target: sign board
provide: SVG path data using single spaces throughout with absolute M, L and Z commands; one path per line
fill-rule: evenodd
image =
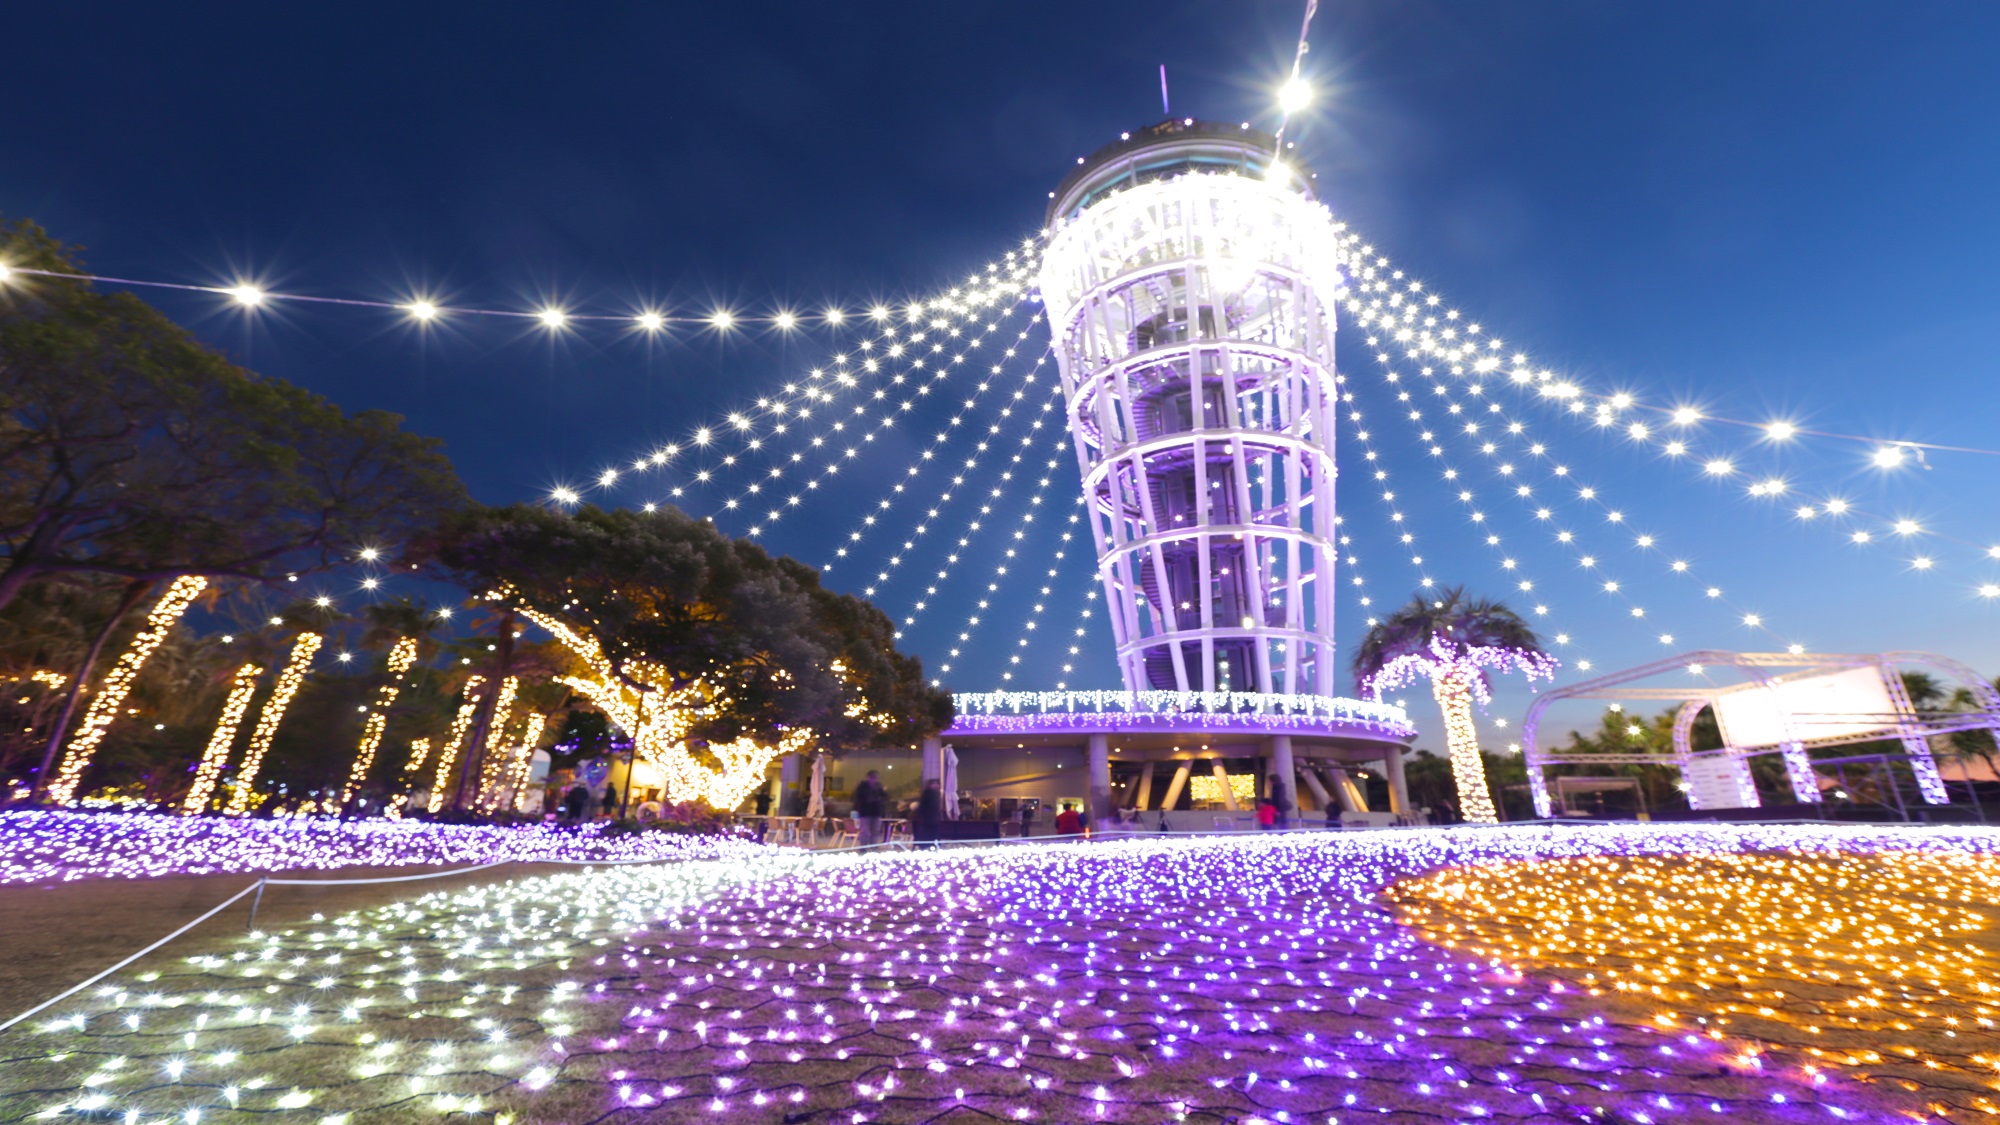
M 1867 666 L 1743 688 L 1714 697 L 1714 706 L 1724 740 L 1731 746 L 1744 748 L 1774 746 L 1795 738 L 1803 741 L 1871 734 L 1895 728 L 1897 711 L 1878 667 Z
M 1690 806 L 1696 809 L 1707 810 L 1752 807 L 1758 803 L 1752 789 L 1748 797 L 1739 781 L 1744 771 L 1741 765 L 1722 751 L 1692 756 L 1683 772 Z

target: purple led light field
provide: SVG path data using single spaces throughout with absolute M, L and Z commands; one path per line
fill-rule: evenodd
M 242 820 L 147 814 L 97 814 L 48 811 L 0 812 L 0 884 L 222 872 L 250 873 L 363 866 L 445 865 L 521 861 L 619 862 L 720 857 L 755 852 L 761 846 L 740 840 L 653 832 L 623 837 L 602 835 L 599 830 L 433 824 L 416 821 L 303 819 Z
M 1879 851 L 1930 851 L 1982 866 L 1995 864 L 2000 834 L 1889 829 L 1628 826 L 1187 838 L 866 857 L 771 851 L 751 860 L 604 869 L 434 895 L 281 935 L 221 941 L 152 980 L 116 983 L 4 1038 L 21 1094 L 0 1097 L 0 1120 L 78 1111 L 142 1122 L 247 1120 L 290 1109 L 300 1120 L 391 1121 L 450 1111 L 485 1120 L 907 1122 L 947 1121 L 1328 1123 L 1507 1120 L 1521 1122 L 1924 1121 L 1930 1100 L 1968 1108 L 1990 1078 L 1915 1092 L 1778 1057 L 1749 1066 L 1744 1042 L 1673 1026 L 1535 971 L 1451 953 L 1398 923 L 1383 888 L 1412 875 L 1573 857 L 1751 853 L 1824 857 L 1862 872 Z

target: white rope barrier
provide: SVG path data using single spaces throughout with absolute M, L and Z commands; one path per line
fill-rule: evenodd
M 228 899 L 164 937 L 52 998 L 37 1005 L 0 1024 L 0 1031 L 4 1031 L 39 1012 L 69 997 L 145 956 L 195 927 L 262 886 L 264 881 L 260 881 L 244 888 Z

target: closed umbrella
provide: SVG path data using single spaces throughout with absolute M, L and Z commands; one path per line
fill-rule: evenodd
M 960 816 L 958 766 L 958 757 L 954 747 L 947 745 L 942 749 L 942 772 L 941 787 L 943 791 L 943 810 L 946 819 L 957 820 Z
M 805 815 L 809 818 L 820 818 L 826 816 L 824 799 L 825 787 L 825 757 L 815 755 L 813 762 L 809 790 L 809 797 Z

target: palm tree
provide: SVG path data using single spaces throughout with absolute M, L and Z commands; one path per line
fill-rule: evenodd
M 1498 819 L 1488 787 L 1473 720 L 1472 700 L 1489 701 L 1488 669 L 1518 669 L 1531 678 L 1553 675 L 1558 662 L 1542 650 L 1540 639 L 1524 619 L 1500 602 L 1468 598 L 1462 587 L 1453 587 L 1432 598 L 1419 593 L 1410 602 L 1369 627 L 1351 667 L 1362 694 L 1375 699 L 1421 675 L 1428 676 L 1444 719 L 1448 749 L 1463 817 L 1468 822 L 1496 823 Z

